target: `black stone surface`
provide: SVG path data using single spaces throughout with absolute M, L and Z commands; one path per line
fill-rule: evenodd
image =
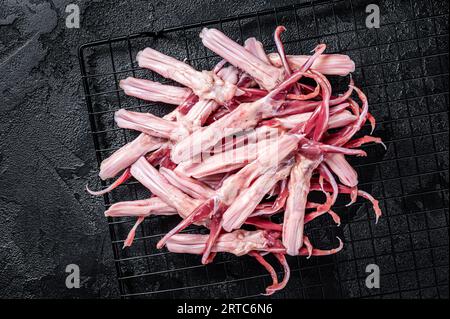
M 84 188 L 87 182 L 96 179 L 97 170 L 91 138 L 88 134 L 88 121 L 82 91 L 76 50 L 80 44 L 107 37 L 170 26 L 292 3 L 297 1 L 199 1 L 82 1 L 66 0 L 43 1 L 29 0 L 23 1 L 1 0 L 0 5 L 0 115 L 2 119 L 0 126 L 0 298 L 37 297 L 118 297 L 117 282 L 106 221 L 102 214 L 101 199 L 94 199 L 85 193 Z M 67 289 L 65 285 L 65 267 L 69 264 L 78 264 L 81 272 L 81 289 Z M 66 29 L 66 6 L 72 3 L 80 5 L 80 29 Z
M 28 0 L 24 1 L 0 0 L 0 224 L 0 298 L 66 297 L 71 298 L 119 297 L 119 293 L 109 234 L 103 212 L 102 199 L 95 199 L 84 192 L 85 183 L 97 184 L 97 169 L 83 95 L 77 56 L 78 45 L 89 41 L 147 30 L 152 30 L 294 3 L 300 1 L 244 1 L 240 0 L 218 1 L 44 1 Z M 448 0 L 416 1 L 385 0 L 380 2 L 383 23 L 392 23 L 378 32 L 366 30 L 355 37 L 348 2 L 337 8 L 341 46 L 346 47 L 359 67 L 354 75 L 358 83 L 366 85 L 372 112 L 380 122 L 376 132 L 388 142 L 388 152 L 379 152 L 375 159 L 383 162 L 358 169 L 362 181 L 373 182 L 370 191 L 377 197 L 386 199 L 381 203 L 385 215 L 376 226 L 367 218 L 368 210 L 364 207 L 355 211 L 343 211 L 342 235 L 346 243 L 344 251 L 336 257 L 338 270 L 315 267 L 316 260 L 303 260 L 307 269 L 293 274 L 289 287 L 275 297 L 304 297 L 329 296 L 319 287 L 299 293 L 299 287 L 318 284 L 322 274 L 339 274 L 341 296 L 359 297 L 381 294 L 388 298 L 448 297 L 448 18 Z M 373 262 L 378 263 L 385 274 L 380 292 L 369 291 L 364 287 L 365 266 Z M 68 29 L 65 24 L 66 6 L 72 3 L 79 4 L 82 24 L 79 29 Z M 79 264 L 82 278 L 80 289 L 67 289 L 65 285 L 67 264 Z M 319 32 L 328 35 L 334 32 L 329 10 L 318 9 Z M 252 275 L 255 268 L 247 264 L 244 270 L 241 264 L 231 263 L 227 279 Z M 178 294 L 193 297 L 220 296 L 225 285 Z M 353 0 L 358 28 L 364 25 L 364 7 L 370 0 Z M 205 278 L 204 269 L 189 273 L 191 282 L 201 283 Z M 155 287 L 146 287 L 139 290 L 157 290 L 167 284 L 163 276 L 154 280 Z M 312 19 L 305 19 L 302 36 L 314 33 Z M 244 288 L 257 295 L 264 287 L 250 282 Z M 324 37 L 328 45 L 335 48 L 337 44 L 331 37 Z M 161 260 L 155 260 L 153 266 L 165 266 Z M 321 278 L 329 283 L 336 282 L 336 278 Z M 173 263 L 185 263 L 180 255 Z M 237 288 L 235 297 L 246 295 Z M 183 286 L 187 281 L 180 277 L 178 284 Z M 188 256 L 192 263 L 199 263 L 194 257 Z M 368 159 L 355 159 L 357 165 Z M 404 41 L 399 45 L 394 45 L 395 39 Z M 359 51 L 353 48 L 370 46 Z M 178 281 L 176 273 L 171 281 Z

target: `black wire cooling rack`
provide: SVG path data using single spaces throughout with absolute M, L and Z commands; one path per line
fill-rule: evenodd
M 327 43 L 327 53 L 339 52 L 348 55 L 356 62 L 355 81 L 368 95 L 371 113 L 379 120 L 374 135 L 383 137 L 388 151 L 378 146 L 368 146 L 368 158 L 351 160 L 360 175 L 360 187 L 378 197 L 384 215 L 376 226 L 371 206 L 361 201 L 349 209 L 342 205 L 336 208 L 344 223 L 338 228 L 325 217 L 309 227 L 307 232 L 315 245 L 321 247 L 336 245 L 336 235 L 345 241 L 345 249 L 339 255 L 307 259 L 289 257 L 292 275 L 288 286 L 273 298 L 358 298 L 362 297 L 411 298 L 448 298 L 448 15 L 448 1 L 384 1 L 379 3 L 382 23 L 380 29 L 368 29 L 365 24 L 367 4 L 377 1 L 317 1 L 165 29 L 157 32 L 146 32 L 88 43 L 80 47 L 79 52 L 82 80 L 98 164 L 121 146 L 135 137 L 135 133 L 116 128 L 112 114 L 121 107 L 161 115 L 171 110 L 168 105 L 147 103 L 125 96 L 118 86 L 118 81 L 128 75 L 165 82 L 159 76 L 136 66 L 135 57 L 138 51 L 149 46 L 189 63 L 198 69 L 209 69 L 220 59 L 204 48 L 198 36 L 203 26 L 220 28 L 232 38 L 241 42 L 252 35 L 262 41 L 268 51 L 274 51 L 272 36 L 276 25 L 285 25 L 288 30 L 284 35 L 287 53 L 309 52 L 319 42 Z M 219 255 L 213 264 L 203 267 L 198 256 L 178 255 L 156 250 L 155 245 L 161 236 L 178 222 L 175 217 L 147 218 L 139 229 L 134 245 L 122 251 L 123 239 L 136 220 L 128 218 L 108 219 L 120 290 L 122 297 L 181 298 L 232 298 L 259 297 L 271 280 L 265 271 L 250 258 Z M 104 197 L 105 209 L 114 202 L 148 197 L 148 192 L 135 182 L 130 182 Z M 378 264 L 381 275 L 380 289 L 368 289 L 365 284 L 367 264 Z M 347 78 L 334 80 L 336 87 L 346 87 Z

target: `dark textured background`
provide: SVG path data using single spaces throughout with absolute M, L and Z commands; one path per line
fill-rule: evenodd
M 96 165 L 91 138 L 88 134 L 88 126 L 85 104 L 81 98 L 82 91 L 76 50 L 80 44 L 107 37 L 170 26 L 285 4 L 296 1 L 217 1 L 213 4 L 209 1 L 192 0 L 188 1 L 42 1 L 30 0 L 24 1 L 0 0 L 0 115 L 2 119 L 0 126 L 0 297 L 107 297 L 118 296 L 117 283 L 107 225 L 102 213 L 101 199 L 94 199 L 83 192 L 86 181 L 96 179 Z M 82 288 L 69 290 L 65 286 L 65 266 L 72 263 L 79 264 L 82 277 Z M 81 20 L 80 29 L 66 29 L 65 24 L 65 6 L 73 2 L 80 6 Z
M 83 95 L 76 51 L 80 44 L 99 39 L 230 15 L 298 2 L 290 1 L 189 1 L 0 1 L 0 113 L 2 119 L 0 137 L 0 297 L 117 297 L 119 293 L 107 225 L 102 213 L 102 200 L 90 197 L 83 190 L 88 181 L 95 185 L 97 170 Z M 448 171 L 448 79 L 448 38 L 448 23 L 441 18 L 422 20 L 417 31 L 408 22 L 381 29 L 381 40 L 372 32 L 362 32 L 355 38 L 349 31 L 348 49 L 368 44 L 371 48 L 350 52 L 357 64 L 367 66 L 355 72 L 355 80 L 370 86 L 368 90 L 372 111 L 381 123 L 376 132 L 388 141 L 389 147 L 376 171 L 365 169 L 362 179 L 374 181 L 372 190 L 377 197 L 384 198 L 382 207 L 386 215 L 376 227 L 367 218 L 367 209 L 360 209 L 357 213 L 345 216 L 342 230 L 347 241 L 344 251 L 337 256 L 340 276 L 346 279 L 341 285 L 343 295 L 355 297 L 370 293 L 359 289 L 365 278 L 364 267 L 370 262 L 379 262 L 390 275 L 383 277 L 382 293 L 389 297 L 448 297 Z M 389 23 L 436 14 L 448 15 L 448 1 L 422 1 L 382 0 L 383 21 Z M 312 281 L 326 272 L 316 267 L 312 266 L 293 275 L 289 287 L 276 296 L 301 296 L 291 287 L 317 284 Z M 65 286 L 65 266 L 72 263 L 79 264 L 82 276 L 82 288 L 69 290 Z M 76 2 L 81 8 L 81 29 L 65 28 L 65 6 Z M 320 22 L 320 32 L 327 32 L 334 27 L 328 11 Z M 358 23 L 364 20 L 364 3 L 357 7 Z M 211 294 L 200 289 L 187 295 L 201 297 Z M 344 19 L 339 27 L 350 31 L 353 23 Z M 401 45 L 380 45 L 374 48 L 373 43 L 390 43 L 397 40 L 403 40 Z M 198 268 L 198 283 L 205 280 L 204 269 Z M 240 266 L 230 272 L 239 278 Z M 251 283 L 251 288 L 259 293 L 262 288 Z M 416 42 L 414 32 L 420 32 L 421 41 Z M 252 267 L 245 267 L 247 276 L 254 271 Z M 413 194 L 429 192 L 421 198 Z M 164 284 L 164 279 L 156 279 L 157 284 Z M 403 62 L 384 63 L 397 59 Z M 303 30 L 307 35 L 313 28 Z

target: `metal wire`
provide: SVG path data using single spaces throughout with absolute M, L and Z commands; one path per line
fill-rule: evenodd
M 448 286 L 448 142 L 448 71 L 448 30 L 448 10 L 437 10 L 431 1 L 431 11 L 419 17 L 414 2 L 410 1 L 408 11 L 401 20 L 382 24 L 379 30 L 369 30 L 357 23 L 364 1 L 337 0 L 333 1 L 315 1 L 150 32 L 146 32 L 87 43 L 79 48 L 80 67 L 91 132 L 98 164 L 133 137 L 115 126 L 110 116 L 117 110 L 123 108 L 162 113 L 169 108 L 163 104 L 138 102 L 124 95 L 118 85 L 120 79 L 127 76 L 140 76 L 145 73 L 155 79 L 154 73 L 135 67 L 133 51 L 147 45 L 166 52 L 169 43 L 180 43 L 169 54 L 192 64 L 203 63 L 212 68 L 216 57 L 201 47 L 197 35 L 201 27 L 218 27 L 243 43 L 246 28 L 253 28 L 252 34 L 262 40 L 268 52 L 274 49 L 274 43 L 264 43 L 267 28 L 273 31 L 275 24 L 291 23 L 293 29 L 283 34 L 286 45 L 298 45 L 307 53 L 310 45 L 328 39 L 337 44 L 330 52 L 344 52 L 356 60 L 355 80 L 368 93 L 371 110 L 381 115 L 375 135 L 382 136 L 389 150 L 384 154 L 375 147 L 368 148 L 369 158 L 352 163 L 360 175 L 360 189 L 374 192 L 385 215 L 375 227 L 370 205 L 359 201 L 350 209 L 340 204 L 335 208 L 344 221 L 339 229 L 324 218 L 306 229 L 315 245 L 328 238 L 333 245 L 333 238 L 338 235 L 345 240 L 345 250 L 336 256 L 321 258 L 289 258 L 293 278 L 282 294 L 287 298 L 374 297 L 444 297 Z M 155 242 L 178 221 L 170 218 L 145 219 L 132 247 L 125 250 L 121 249 L 125 236 L 136 220 L 129 218 L 108 219 L 109 228 L 121 296 L 126 297 L 176 298 L 205 297 L 246 298 L 259 297 L 270 277 L 250 258 L 219 255 L 216 262 L 207 266 L 200 265 L 198 256 L 176 255 L 155 249 Z M 104 195 L 105 209 L 117 201 L 145 198 L 149 194 L 135 182 L 128 182 L 111 194 Z M 376 262 L 389 285 L 375 291 L 365 287 L 365 266 Z M 413 25 L 412 35 L 405 39 L 397 33 L 401 26 Z M 321 17 L 331 18 L 331 31 L 321 34 Z M 302 36 L 302 24 L 306 18 L 312 19 L 308 36 Z M 431 23 L 433 32 L 422 34 L 417 27 Z M 400 52 L 410 44 L 418 53 L 411 56 Z M 341 25 L 340 14 L 351 20 L 350 26 Z M 412 64 L 419 66 L 414 76 L 410 76 L 408 67 Z M 366 32 L 371 32 L 373 42 L 363 43 Z M 430 73 L 427 63 L 434 59 L 435 72 Z M 447 28 L 438 28 L 440 19 L 447 20 Z M 389 59 L 381 52 L 394 50 Z M 423 44 L 433 47 L 430 53 Z

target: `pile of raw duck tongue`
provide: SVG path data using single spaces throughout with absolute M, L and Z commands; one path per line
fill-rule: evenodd
M 211 70 L 198 71 L 189 65 L 150 48 L 140 51 L 137 56 L 138 66 L 148 69 L 183 86 L 173 86 L 131 77 L 121 80 L 120 86 L 127 95 L 148 101 L 165 103 L 177 106 L 174 110 L 163 117 L 121 109 L 115 113 L 115 121 L 118 127 L 142 132 L 135 140 L 125 145 L 102 162 L 99 175 L 103 180 L 122 175 L 103 191 L 88 191 L 94 195 L 103 195 L 133 177 L 152 193 L 148 199 L 115 203 L 105 212 L 106 216 L 114 217 L 131 216 L 137 219 L 124 243 L 124 247 L 132 245 L 136 229 L 145 218 L 156 215 L 178 215 L 182 220 L 157 243 L 158 248 L 166 247 L 170 252 L 199 254 L 203 264 L 210 263 L 218 252 L 252 256 L 268 270 L 274 282 L 265 290 L 267 295 L 284 288 L 289 279 L 290 271 L 285 255 L 317 256 L 333 254 L 341 250 L 344 245 L 338 237 L 339 245 L 331 250 L 315 249 L 304 232 L 304 225 L 322 215 L 328 215 L 339 225 L 340 218 L 332 209 L 339 194 L 347 194 L 352 205 L 359 195 L 373 203 L 377 221 L 381 214 L 378 202 L 370 194 L 358 189 L 358 174 L 347 161 L 345 156 L 366 156 L 366 152 L 357 148 L 366 143 L 382 143 L 380 138 L 369 135 L 354 137 L 366 122 L 374 129 L 375 120 L 368 110 L 368 101 L 363 92 L 355 86 L 350 76 L 348 89 L 340 94 L 334 93 L 327 76 L 345 76 L 354 71 L 354 63 L 348 56 L 339 54 L 324 54 L 326 44 L 318 44 L 309 55 L 286 55 L 280 36 L 285 28 L 279 25 L 273 34 L 278 53 L 267 54 L 258 40 L 250 38 L 241 46 L 216 29 L 203 29 L 200 34 L 203 44 L 223 59 Z M 277 273 L 264 257 L 271 252 L 284 268 L 284 277 L 279 281 Z M 192 223 L 209 229 L 207 234 L 181 232 Z M 314 192 L 323 194 L 321 202 L 313 201 L 309 195 Z M 271 217 L 276 214 L 283 223 L 275 223 Z

